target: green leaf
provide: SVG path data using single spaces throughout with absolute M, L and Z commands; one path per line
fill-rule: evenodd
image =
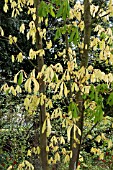
M 61 6 L 56 15 L 56 16 L 58 19 L 61 15 L 62 17 L 63 6 Z
M 98 91 L 95 90 L 95 102 L 98 102 Z
M 80 40 L 78 29 L 76 26 L 76 32 L 73 42 L 76 46 L 77 44 Z
M 57 77 L 55 72 L 54 74 L 54 78 L 53 76 L 52 82 L 56 82 L 57 81 Z
M 38 15 L 41 17 L 47 17 L 49 10 L 49 8 L 47 4 L 43 1 L 42 2 L 41 0 L 40 5 L 38 12 Z
M 61 32 L 59 28 L 58 28 L 56 32 L 54 40 L 58 39 L 59 37 L 60 39 L 61 33 Z
M 53 7 L 51 5 L 50 8 L 49 12 L 52 17 L 55 17 L 55 12 L 54 14 Z
M 21 85 L 23 81 L 23 72 L 20 72 L 18 81 L 18 85 Z
M 78 114 L 78 108 L 76 104 L 77 103 L 71 102 L 68 107 L 68 112 L 71 111 L 72 112 L 72 116 L 73 118 L 77 118 Z
M 96 108 L 95 117 L 94 121 L 95 123 L 102 120 L 103 116 L 103 111 L 101 105 L 98 105 Z
M 68 41 L 71 42 L 72 42 L 75 34 L 76 34 L 76 30 L 74 30 L 73 32 L 72 30 L 70 37 Z
M 91 85 L 89 97 L 92 99 L 90 100 L 93 100 L 95 96 L 94 94 L 95 92 L 94 85 Z
M 108 104 L 111 106 L 113 105 L 113 92 L 109 95 L 107 103 Z

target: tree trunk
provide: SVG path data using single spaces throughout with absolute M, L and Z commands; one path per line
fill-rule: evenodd
M 78 133 L 78 130 L 76 133 L 76 137 L 79 141 L 79 143 L 77 143 L 75 141 L 73 137 L 74 135 L 72 131 L 71 135 L 71 140 L 72 157 L 70 161 L 69 168 L 69 170 L 76 170 L 76 169 L 78 165 L 79 156 L 81 143 L 82 137 L 83 128 L 84 116 L 84 102 L 82 98 L 81 92 L 79 91 L 76 96 L 76 103 L 78 104 L 79 114 L 79 118 L 80 118 L 76 124 L 81 131 L 81 137 Z M 83 53 L 81 57 L 81 66 L 80 64 L 81 68 L 83 65 L 86 69 L 88 62 L 88 58 L 89 48 L 91 32 L 91 19 L 90 8 L 90 4 L 89 0 L 84 0 L 84 26 L 85 24 L 84 31 L 84 46 Z M 76 143 L 76 146 L 77 147 L 74 147 L 74 143 Z
M 43 170 L 48 170 L 48 162 L 46 149 L 47 143 L 47 141 L 46 130 L 43 134 L 42 131 L 42 127 L 44 122 L 46 118 L 46 111 L 45 102 L 44 100 L 44 104 L 40 106 L 40 115 L 39 119 L 40 123 L 40 148 L 41 152 L 40 155 L 42 167 Z M 42 39 L 39 34 L 38 27 L 41 28 L 41 24 L 37 21 L 39 21 L 38 11 L 40 2 L 40 0 L 34 0 L 34 6 L 36 9 L 36 18 L 35 22 L 36 30 L 36 46 L 37 50 L 42 49 L 43 49 Z M 44 83 L 43 78 L 42 76 L 39 80 L 39 92 L 43 94 L 44 96 L 45 94 L 45 81 Z M 44 64 L 44 61 L 43 56 L 37 56 L 37 62 L 38 68 L 38 72 L 40 72 Z

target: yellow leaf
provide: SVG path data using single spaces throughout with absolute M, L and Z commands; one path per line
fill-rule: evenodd
M 31 150 L 28 150 L 27 155 L 27 156 L 31 156 Z
M 32 164 L 26 160 L 24 161 L 27 166 L 30 170 L 34 170 L 34 168 Z
M 9 35 L 9 44 L 12 44 L 13 43 L 13 39 L 11 35 Z
M 106 140 L 106 138 L 104 134 L 105 133 L 101 133 L 101 138 L 104 140 Z
M 94 155 L 97 151 L 97 149 L 92 147 L 91 149 L 91 153 L 94 153 Z
M 30 94 L 31 92 L 31 78 L 29 78 L 25 83 L 25 90 L 29 92 Z
M 81 156 L 80 155 L 79 161 L 82 162 L 84 161 L 83 157 Z
M 5 0 L 5 3 L 8 3 L 8 0 Z
M 73 83 L 72 86 L 72 92 L 74 92 L 74 90 L 78 92 L 79 90 L 79 88 L 77 84 L 75 83 Z
M 95 140 L 99 143 L 101 141 L 101 137 L 102 136 L 98 135 Z
M 42 127 L 42 133 L 44 133 L 46 129 L 46 120 L 47 122 L 46 118 L 45 120 Z
M 16 43 L 17 41 L 17 37 L 14 36 L 13 38 L 13 42 Z
M 45 21 L 45 25 L 48 26 L 48 18 L 46 18 Z
M 68 126 L 67 131 L 67 137 L 69 143 L 70 139 L 70 138 L 72 126 Z
M 16 96 L 16 91 L 12 85 L 10 88 L 13 95 Z
M 50 49 L 52 46 L 52 41 L 51 40 L 48 42 L 46 42 L 47 47 L 45 48 Z
M 91 135 L 87 135 L 87 138 L 92 139 L 92 136 Z
M 19 61 L 21 63 L 23 60 L 23 56 L 21 51 L 17 56 L 18 63 Z
M 112 140 L 110 140 L 112 139 L 108 140 L 108 148 L 111 148 L 112 146 Z
M 64 163 L 66 163 L 70 161 L 70 159 L 69 155 L 66 155 L 64 159 Z
M 84 28 L 84 22 L 82 20 L 79 25 L 79 26 L 81 30 L 82 32 Z
M 8 167 L 7 170 L 9 170 L 13 169 L 13 166 L 12 165 Z
M 67 97 L 68 91 L 66 86 L 64 82 L 64 93 L 65 97 Z
M 36 19 L 36 14 L 34 14 L 32 15 L 34 22 Z
M 56 152 L 57 151 L 59 147 L 58 146 L 54 146 L 56 147 L 53 147 L 53 151 Z
M 56 152 L 55 155 L 55 161 L 60 161 L 60 156 L 58 152 Z
M 12 55 L 12 62 L 14 62 L 15 58 L 14 59 L 14 55 Z
M 51 119 L 47 118 L 47 135 L 48 137 L 51 133 L 51 129 L 52 127 L 50 121 L 50 120 Z
M 3 8 L 4 12 L 6 12 L 7 14 L 8 6 L 6 2 Z
M 65 144 L 65 141 L 63 136 L 60 137 L 60 142 L 61 144 Z
M 14 83 L 17 83 L 17 79 L 18 73 L 14 76 Z
M 78 165 L 76 170 L 80 170 L 80 165 Z
M 54 136 L 51 138 L 51 142 L 54 142 L 55 146 L 58 142 L 56 136 Z
M 62 96 L 63 94 L 63 82 L 62 82 L 60 87 L 60 91 L 59 96 Z
M 46 146 L 46 152 L 49 152 L 49 146 Z
M 39 90 L 39 84 L 35 78 L 33 76 L 32 80 L 34 83 L 34 94 L 36 94 Z
M 24 22 L 20 27 L 20 32 L 24 34 L 25 28 Z
M 65 155 L 66 155 L 66 149 L 64 147 L 62 150 L 62 154 Z
M 22 91 L 21 87 L 18 85 L 17 84 L 16 89 L 17 93 L 21 93 Z
M 40 154 L 40 147 L 38 145 L 37 150 L 37 154 Z
M 0 27 L 0 33 L 3 37 L 4 36 L 4 32 L 1 26 Z
M 104 158 L 104 153 L 101 153 L 99 156 L 100 160 L 103 160 Z
M 45 51 L 43 49 L 39 49 L 41 50 L 36 51 L 37 56 L 38 55 L 38 53 L 41 58 L 44 54 L 45 56 Z

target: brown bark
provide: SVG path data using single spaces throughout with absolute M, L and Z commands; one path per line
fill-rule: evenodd
M 84 116 L 84 102 L 81 95 L 81 92 L 79 91 L 76 96 L 76 102 L 78 105 L 79 113 L 78 117 L 79 115 L 79 119 L 77 123 L 78 124 L 76 124 L 81 131 L 81 136 L 80 136 L 77 131 L 76 133 L 76 137 L 79 141 L 79 143 L 76 143 L 76 147 L 73 146 L 73 145 L 75 142 L 73 138 L 73 131 L 72 133 L 72 137 L 71 135 L 72 140 L 71 141 L 72 157 L 70 161 L 69 168 L 69 170 L 75 170 L 77 168 L 79 157 L 81 143 L 82 137 L 83 128 Z M 80 64 L 81 68 L 83 65 L 86 69 L 88 62 L 88 57 L 90 40 L 91 32 L 91 21 L 90 8 L 90 4 L 89 0 L 84 0 L 84 26 L 85 24 L 84 31 L 84 46 L 83 53 L 81 57 L 81 66 Z
M 40 147 L 41 151 L 40 155 L 42 167 L 43 170 L 48 170 L 48 162 L 46 149 L 47 143 L 47 141 L 46 130 L 43 134 L 42 131 L 42 127 L 44 122 L 46 118 L 46 111 L 45 102 L 44 100 L 44 104 L 40 106 L 40 118 L 39 116 L 40 122 Z M 42 39 L 39 34 L 39 32 L 37 28 L 40 27 L 41 29 L 41 24 L 39 24 L 38 19 L 39 21 L 38 12 L 40 1 L 41 0 L 34 0 L 34 5 L 36 9 L 36 19 L 35 23 L 36 29 L 36 44 L 37 50 L 41 49 L 43 48 Z M 38 72 L 40 72 L 44 64 L 44 61 L 43 56 L 37 56 L 37 62 L 38 68 Z M 45 82 L 43 81 L 43 77 L 39 79 L 39 92 L 43 94 L 45 94 Z

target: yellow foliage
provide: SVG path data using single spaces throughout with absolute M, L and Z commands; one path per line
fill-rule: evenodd
M 92 139 L 92 135 L 87 135 L 87 138 Z
M 47 121 L 47 135 L 48 137 L 51 133 L 51 127 L 52 129 L 51 123 L 49 118 L 48 117 L 46 123 Z
M 69 143 L 70 140 L 71 132 L 72 126 L 68 126 L 67 129 L 67 137 Z
M 24 22 L 20 27 L 20 32 L 24 34 L 25 28 Z
M 39 156 L 40 152 L 40 147 L 38 145 L 37 149 L 37 153 Z
M 45 120 L 42 127 L 42 133 L 44 133 L 46 129 L 47 118 L 46 120 L 45 118 Z
M 110 138 L 108 141 L 108 148 L 111 148 L 113 144 L 112 145 L 112 140 Z
M 12 35 L 9 35 L 9 44 L 12 44 L 17 42 L 17 37 L 14 36 L 13 38 Z
M 12 55 L 12 62 L 16 61 L 15 60 L 14 55 Z
M 50 49 L 52 46 L 52 41 L 51 40 L 48 42 L 46 42 L 47 47 L 45 48 Z
M 101 141 L 101 137 L 102 136 L 98 135 L 95 140 L 99 143 Z
M 28 150 L 27 155 L 27 156 L 31 156 L 31 150 Z
M 64 163 L 66 163 L 70 161 L 70 159 L 69 155 L 66 155 L 64 159 Z
M 49 152 L 49 148 L 50 147 L 46 146 L 46 151 Z
M 21 63 L 23 60 L 23 55 L 21 51 L 17 56 L 18 63 L 19 61 Z
M 99 156 L 100 160 L 103 160 L 104 158 L 104 153 L 101 153 Z
M 60 156 L 58 152 L 56 152 L 55 155 L 55 161 L 60 161 Z
M 0 27 L 0 32 L 1 36 L 4 36 L 4 32 L 1 26 Z
M 5 3 L 3 9 L 6 14 L 8 10 L 8 6 L 7 3 Z
M 8 167 L 7 170 L 9 170 L 13 169 L 13 166 L 12 165 Z

